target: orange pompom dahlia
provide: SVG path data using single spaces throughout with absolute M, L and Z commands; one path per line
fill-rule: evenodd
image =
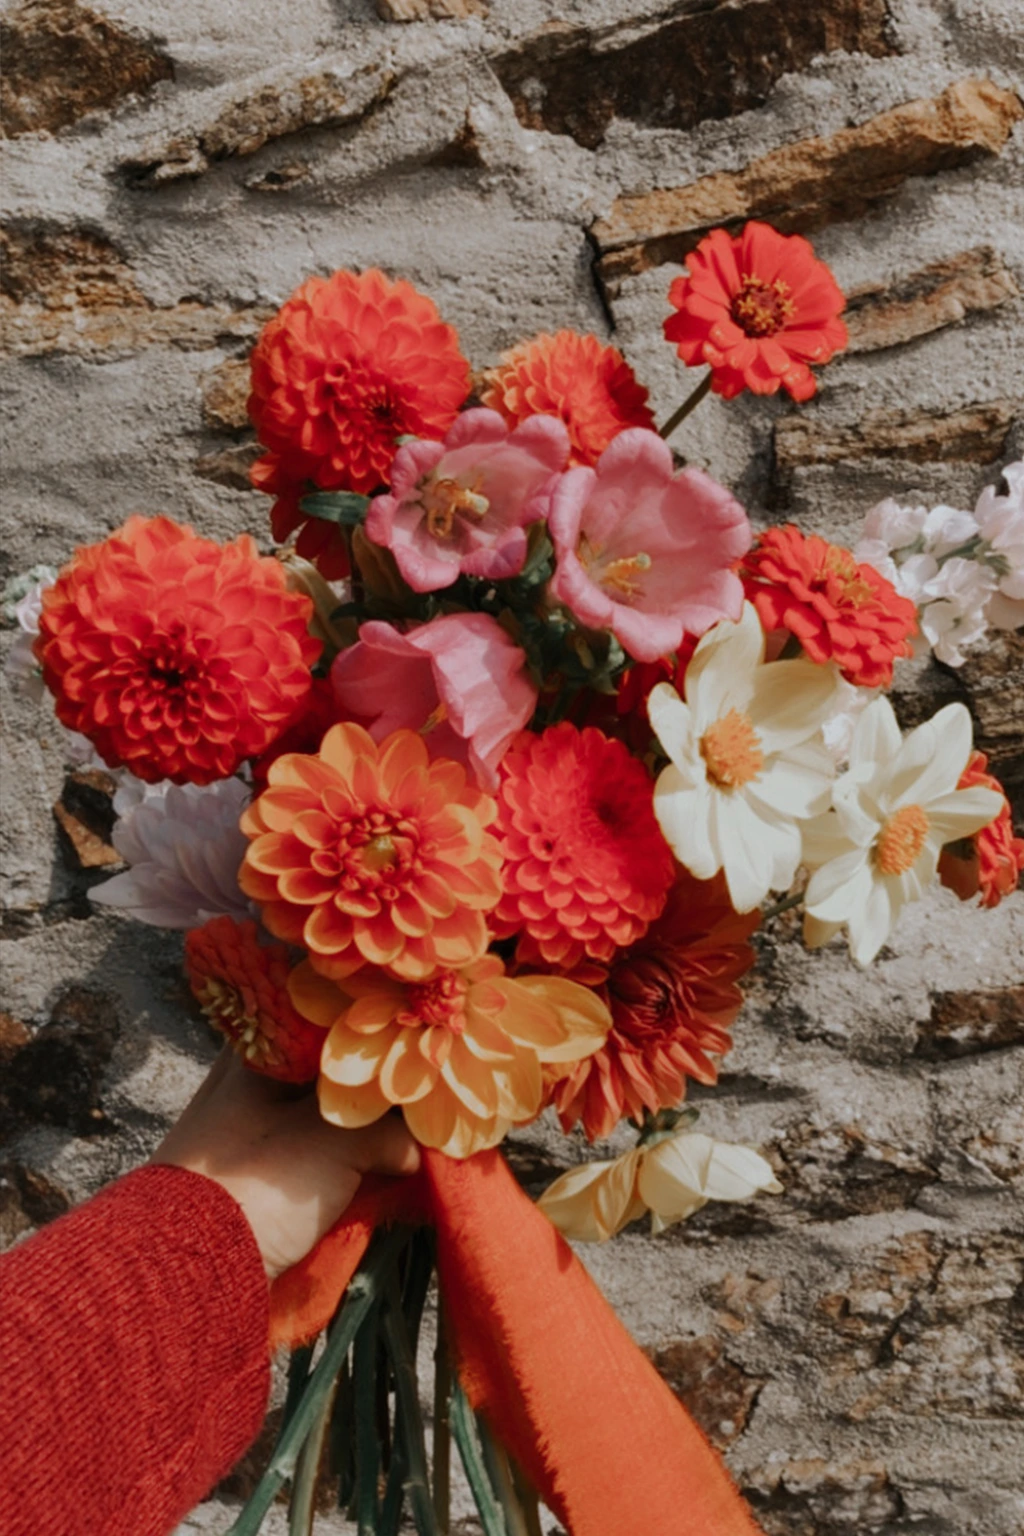
M 592 991 L 569 980 L 551 976 L 506 977 L 501 959 L 487 954 L 464 968 L 445 968 L 426 980 L 409 984 L 368 968 L 337 987 L 306 964 L 299 965 L 290 981 L 292 998 L 300 1013 L 329 1032 L 323 1052 L 318 1090 L 321 1112 L 328 1121 L 348 1127 L 367 1125 L 398 1104 L 416 1140 L 460 1158 L 497 1144 L 512 1125 L 533 1120 L 543 1106 L 543 1064 L 573 1062 L 599 1048 L 611 1023 L 607 1007 Z
M 664 322 L 665 339 L 676 343 L 678 354 L 687 366 L 711 365 L 711 390 L 728 400 L 748 389 L 757 394 L 775 394 L 782 385 L 799 402 L 814 395 L 817 385 L 808 363 L 824 364 L 847 345 L 847 329 L 839 317 L 846 301 L 827 266 L 815 258 L 811 244 L 799 235 L 785 237 L 766 224 L 751 221 L 735 239 L 723 229 L 713 230 L 686 259 L 687 275 L 674 280 L 668 297 L 677 312 Z
M 891 686 L 894 659 L 912 655 L 911 637 L 917 632 L 917 611 L 914 602 L 898 594 L 890 582 L 870 565 L 858 564 L 850 552 L 813 535 L 806 536 L 792 524 L 764 531 L 738 567 L 748 599 L 753 603 L 766 633 L 783 628 L 793 634 L 809 657 L 820 665 L 833 659 L 848 682 L 865 687 Z
M 209 1023 L 227 1038 L 246 1064 L 260 1073 L 286 1082 L 307 1083 L 317 1077 L 326 1032 L 296 1011 L 288 994 L 289 952 L 285 945 L 269 941 L 261 942 L 258 926 L 253 920 L 240 922 L 222 915 L 185 934 L 185 965 L 191 989 Z
M 974 750 L 956 788 L 963 789 L 978 785 L 994 790 L 1003 796 L 1002 808 L 994 820 L 967 839 L 945 846 L 940 854 L 938 869 L 941 883 L 954 891 L 960 899 L 966 901 L 981 892 L 981 906 L 989 908 L 996 906 L 1017 888 L 1024 865 L 1024 840 L 1014 835 L 1010 805 L 999 779 L 987 772 L 988 761 L 985 754 Z
M 616 948 L 634 943 L 661 912 L 674 878 L 674 861 L 653 813 L 653 785 L 644 766 L 631 755 L 625 745 L 593 728 L 581 730 L 564 721 L 538 735 L 523 733 L 507 752 L 500 769 L 498 825 L 504 859 L 504 893 L 491 925 L 501 937 L 520 933 L 517 956 L 520 963 L 547 962 L 569 971 L 586 956 L 610 961 Z
M 106 541 L 80 549 L 45 594 L 35 650 L 62 723 L 87 736 L 110 766 L 126 766 L 142 780 L 204 784 L 230 776 L 244 759 L 263 752 L 311 691 L 311 668 L 322 648 L 306 629 L 313 606 L 307 596 L 289 591 L 279 562 L 261 556 L 247 534 L 223 547 L 164 517 L 133 517 Z
M 397 976 L 421 981 L 439 966 L 463 966 L 481 957 L 489 942 L 485 918 L 501 894 L 500 853 L 496 839 L 484 829 L 495 818 L 495 802 L 468 784 L 463 767 L 445 759 L 431 762 L 421 735 L 408 730 L 395 731 L 378 746 L 363 728 L 347 722 L 329 729 L 316 756 L 287 754 L 270 764 L 267 790 L 244 812 L 241 828 L 252 840 L 238 877 L 243 891 L 261 904 L 265 925 L 280 938 L 307 947 L 314 968 L 333 978 L 345 978 L 367 963 L 389 968 Z
M 594 336 L 563 330 L 554 335 L 542 334 L 504 353 L 500 365 L 488 372 L 481 404 L 497 411 L 513 426 L 534 415 L 550 415 L 560 418 L 568 429 L 571 446 L 570 464 L 592 466 L 615 436 L 626 427 L 655 427 L 654 418 L 647 404 L 648 392 L 639 382 L 618 348 L 603 344 Z
M 319 488 L 371 492 L 386 480 L 399 436 L 442 438 L 469 392 L 470 373 L 453 328 L 443 323 L 433 302 L 405 281 L 392 282 L 375 268 L 359 274 L 340 270 L 327 279 L 313 277 L 303 284 L 264 328 L 251 357 L 252 389 L 247 406 L 261 442 L 277 456 L 275 470 L 282 484 L 311 482 Z
M 702 882 L 681 870 L 662 915 L 636 943 L 618 952 L 604 968 L 587 963 L 584 974 L 610 1006 L 613 1024 L 602 1049 L 564 1072 L 548 1068 L 552 1100 L 566 1131 L 580 1119 L 591 1141 L 608 1135 L 624 1114 L 641 1123 L 644 1113 L 678 1105 L 684 1097 L 687 1077 L 709 1085 L 717 1080 L 717 1069 L 709 1053 L 724 1054 L 732 1045 L 728 1030 L 743 1003 L 737 980 L 753 966 L 755 957 L 748 940 L 760 921 L 759 913 L 737 914 L 731 905 L 723 876 Z

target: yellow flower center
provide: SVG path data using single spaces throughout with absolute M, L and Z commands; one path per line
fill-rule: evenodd
M 730 789 L 741 787 L 756 777 L 763 769 L 764 757 L 758 736 L 749 717 L 734 708 L 708 728 L 701 739 L 700 748 L 709 777 L 718 787 Z
M 203 1014 L 216 1029 L 233 1041 L 244 1057 L 257 1068 L 279 1063 L 283 1058 L 273 1039 L 272 1022 L 246 1010 L 244 998 L 236 987 L 220 978 L 209 975 L 196 995 Z
M 762 337 L 776 334 L 793 316 L 795 312 L 788 284 L 779 277 L 769 285 L 754 274 L 748 274 L 743 277 L 740 290 L 732 299 L 731 314 L 736 323 L 749 337 Z
M 366 867 L 376 873 L 386 870 L 393 870 L 398 860 L 398 854 L 392 836 L 385 834 L 376 837 L 365 845 L 362 851 L 362 861 Z
M 856 607 L 872 601 L 874 594 L 869 584 L 860 576 L 858 566 L 851 552 L 835 546 L 830 546 L 814 578 L 815 584 L 826 585 L 830 579 L 838 580 L 841 590 L 840 596 L 844 603 Z
M 929 828 L 928 816 L 920 805 L 910 805 L 899 810 L 887 821 L 874 845 L 874 862 L 882 875 L 899 875 L 910 869 L 916 861 L 924 844 Z
M 428 532 L 437 539 L 447 540 L 452 537 L 457 517 L 461 516 L 473 522 L 480 522 L 489 510 L 489 499 L 462 485 L 458 480 L 444 478 L 430 481 L 424 489 L 422 499 L 425 511 Z
M 576 554 L 587 573 L 594 582 L 626 602 L 633 602 L 642 592 L 642 577 L 654 567 L 652 557 L 645 551 L 615 559 L 602 566 L 601 559 L 604 549 L 602 545 L 592 546 L 585 535 L 581 535 Z
M 465 1002 L 467 991 L 466 980 L 457 971 L 447 970 L 426 982 L 407 987 L 408 1006 L 395 1016 L 399 1024 L 409 1027 L 440 1025 L 454 1034 L 462 1034 L 466 1026 Z

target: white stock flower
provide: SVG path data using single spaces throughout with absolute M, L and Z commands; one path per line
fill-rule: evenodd
M 747 602 L 739 622 L 720 621 L 700 642 L 685 674 L 685 703 L 669 684 L 658 684 L 647 703 L 651 723 L 670 761 L 657 780 L 653 804 L 660 827 L 679 861 L 699 879 L 708 879 L 723 868 L 733 906 L 741 913 L 756 907 L 771 890 L 786 890 L 791 883 L 802 855 L 799 822 L 826 809 L 835 766 L 821 736 L 821 725 L 835 707 L 838 677 L 837 669 L 801 659 L 764 663 L 765 637 L 755 609 Z
M 1024 625 L 1024 460 L 1006 466 L 1001 475 L 1008 485 L 1007 495 L 998 495 L 994 487 L 988 487 L 982 492 L 974 511 L 979 530 L 988 547 L 984 555 L 997 580 L 997 589 L 989 598 L 986 614 L 989 622 L 997 629 L 1010 630 Z
M 856 724 L 864 710 L 879 694 L 880 690 L 856 686 L 840 677 L 834 709 L 823 722 L 822 733 L 825 746 L 836 765 L 847 762 Z
M 654 1234 L 693 1214 L 710 1201 L 744 1202 L 763 1192 L 780 1193 L 782 1189 L 767 1161 L 751 1148 L 720 1142 L 698 1132 L 678 1131 L 645 1146 L 637 1146 L 615 1160 L 593 1162 L 569 1171 L 556 1180 L 537 1202 L 539 1207 L 566 1238 L 586 1242 L 603 1242 L 649 1210 Z
M 120 786 L 113 802 L 120 817 L 111 836 L 114 847 L 131 868 L 89 891 L 91 900 L 120 909 L 140 922 L 179 930 L 194 927 L 217 915 L 228 914 L 241 920 L 252 916 L 250 905 L 238 886 L 237 874 L 248 843 L 237 823 L 252 794 L 248 786 L 234 778 L 202 786 L 169 784 L 147 785 L 128 777 Z
M 946 560 L 923 586 L 919 607 L 919 621 L 922 632 L 937 659 L 955 668 L 964 664 L 964 650 L 983 639 L 988 626 L 986 608 L 995 587 L 995 578 L 989 567 L 972 559 L 953 557 Z
M 4 588 L 2 604 L 4 620 L 17 625 L 19 632 L 9 652 L 4 669 L 13 680 L 19 682 L 35 682 L 40 698 L 42 693 L 41 673 L 33 652 L 33 644 L 37 635 L 42 607 L 42 592 L 57 580 L 57 572 L 49 566 L 37 565 L 21 575 L 11 579 Z
M 824 943 L 846 924 L 852 956 L 861 965 L 869 964 L 892 931 L 904 904 L 919 899 L 934 880 L 942 845 L 971 835 L 994 819 L 1001 809 L 1003 797 L 984 787 L 956 788 L 972 749 L 971 719 L 965 706 L 956 702 L 942 709 L 932 719 L 902 737 L 890 701 L 880 696 L 863 713 L 854 732 L 848 771 L 833 785 L 833 808 L 804 828 L 804 860 L 813 870 L 805 895 L 805 940 L 812 948 Z

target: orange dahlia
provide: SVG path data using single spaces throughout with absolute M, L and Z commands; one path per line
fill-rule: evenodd
M 191 989 L 209 1023 L 229 1040 L 246 1064 L 262 1074 L 287 1082 L 306 1083 L 317 1077 L 325 1031 L 295 1010 L 288 993 L 289 953 L 284 945 L 271 941 L 261 942 L 257 923 L 220 916 L 187 933 L 185 941 L 185 965 Z
M 815 258 L 811 244 L 799 235 L 785 237 L 764 223 L 749 221 L 737 238 L 720 229 L 713 230 L 686 259 L 688 274 L 673 281 L 668 297 L 677 312 L 664 322 L 665 339 L 676 343 L 678 354 L 687 366 L 711 365 L 711 390 L 725 398 L 733 398 L 747 388 L 757 394 L 775 394 L 781 385 L 799 402 L 814 395 L 817 384 L 808 363 L 824 364 L 847 345 L 847 329 L 839 317 L 846 301 L 827 266 Z
M 636 943 L 618 952 L 604 968 L 588 964 L 585 976 L 610 1006 L 613 1026 L 601 1050 L 563 1072 L 548 1068 L 552 1100 L 566 1131 L 580 1119 L 591 1141 L 607 1135 L 625 1114 L 640 1122 L 645 1108 L 653 1112 L 678 1105 L 684 1097 L 687 1077 L 709 1085 L 717 1080 L 717 1069 L 709 1053 L 722 1055 L 732 1047 L 728 1031 L 743 1002 L 737 979 L 753 966 L 755 955 L 748 941 L 760 920 L 758 912 L 738 915 L 731 906 L 723 876 L 702 882 L 681 870 L 662 914 Z
M 674 875 L 674 861 L 653 813 L 653 785 L 643 765 L 618 741 L 591 727 L 581 730 L 565 721 L 537 735 L 522 733 L 501 762 L 497 828 L 504 857 L 504 893 L 492 924 L 502 937 L 520 933 L 517 956 L 520 963 L 548 962 L 569 971 L 586 956 L 610 961 L 616 949 L 637 941 L 663 909 Z
M 969 900 L 980 891 L 982 907 L 994 907 L 1017 888 L 1024 865 L 1024 840 L 1014 835 L 1010 804 L 998 779 L 987 772 L 987 756 L 974 750 L 956 788 L 962 789 L 978 785 L 994 790 L 1003 796 L 1003 807 L 993 821 L 969 838 L 945 846 L 940 855 L 938 869 L 941 883 L 954 891 L 961 900 Z
M 317 566 L 323 576 L 329 580 L 337 580 L 349 575 L 351 565 L 345 532 L 339 524 L 305 513 L 300 504 L 304 494 L 315 488 L 309 483 L 289 481 L 282 472 L 280 455 L 267 453 L 251 467 L 250 478 L 254 487 L 275 498 L 270 515 L 272 535 L 278 543 L 284 543 L 297 533 L 295 548 L 298 554 Z
M 594 336 L 563 330 L 554 335 L 542 334 L 504 353 L 500 365 L 488 372 L 481 404 L 497 411 L 513 426 L 534 415 L 550 415 L 560 418 L 568 429 L 571 446 L 570 464 L 592 466 L 615 436 L 626 427 L 655 427 L 654 418 L 647 404 L 648 392 L 639 382 L 618 348 L 603 344 Z
M 506 977 L 501 959 L 487 954 L 466 967 L 442 969 L 424 982 L 403 982 L 370 967 L 344 982 L 342 991 L 304 962 L 293 973 L 289 984 L 296 1008 L 316 1025 L 329 1030 L 322 1057 L 318 1090 L 321 1112 L 330 1122 L 349 1127 L 367 1125 L 398 1104 L 415 1139 L 460 1159 L 499 1142 L 511 1126 L 534 1119 L 543 1105 L 543 1064 L 574 1062 L 599 1048 L 612 1021 L 605 1004 L 587 987 L 553 976 Z
M 279 562 L 261 556 L 247 534 L 223 547 L 164 517 L 133 517 L 107 540 L 78 550 L 55 584 L 45 592 L 35 650 L 62 723 L 88 737 L 108 764 L 128 767 L 139 779 L 204 784 L 230 776 L 244 759 L 261 753 L 293 715 L 311 689 L 310 668 L 322 649 L 306 628 L 313 607 L 308 597 L 289 591 Z
M 443 323 L 433 302 L 405 281 L 392 282 L 375 268 L 360 274 L 344 271 L 307 280 L 265 326 L 251 357 L 252 389 L 247 406 L 261 442 L 276 455 L 281 481 L 301 485 L 308 481 L 320 488 L 371 492 L 387 479 L 398 437 L 442 438 L 469 392 L 470 373 L 453 328 Z
M 407 979 L 424 980 L 439 966 L 463 966 L 482 956 L 489 942 L 485 918 L 502 893 L 498 841 L 485 829 L 495 816 L 495 802 L 468 784 L 463 767 L 444 758 L 431 762 L 421 735 L 405 729 L 392 733 L 378 746 L 363 728 L 347 722 L 329 729 L 317 755 L 287 754 L 268 767 L 269 788 L 244 812 L 241 828 L 252 840 L 238 877 L 243 890 L 262 905 L 264 923 L 276 936 L 309 949 L 313 966 L 327 976 L 344 979 L 369 961 Z
M 850 552 L 813 535 L 806 536 L 793 525 L 764 530 L 738 567 L 748 595 L 766 632 L 783 629 L 794 635 L 807 655 L 819 665 L 833 659 L 848 682 L 865 687 L 891 686 L 894 658 L 912 655 L 911 636 L 917 632 L 916 605 L 898 593 L 887 579 L 867 564 L 858 564 Z

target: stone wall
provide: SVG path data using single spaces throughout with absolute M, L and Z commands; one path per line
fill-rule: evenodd
M 758 521 L 787 519 L 846 540 L 881 494 L 966 505 L 1024 445 L 1024 105 L 1024 19 L 1019 0 L 377 0 L 95 0 L 26 0 L 3 4 L 4 271 L 7 575 L 101 537 L 133 510 L 166 511 L 215 536 L 266 528 L 264 503 L 247 489 L 246 353 L 262 321 L 308 273 L 373 263 L 406 275 L 434 297 L 480 367 L 521 336 L 566 325 L 615 337 L 667 415 L 690 384 L 660 334 L 668 283 L 705 229 L 754 215 L 809 233 L 851 297 L 851 349 L 826 370 L 813 403 L 707 400 L 678 437 L 683 452 L 734 489 Z M 771 1536 L 1011 1536 L 1024 1529 L 1024 1215 L 1024 896 L 983 915 L 942 892 L 912 911 L 870 971 L 856 971 L 839 948 L 809 956 L 785 918 L 774 926 L 717 1093 L 701 1096 L 707 1129 L 771 1149 L 787 1193 L 749 1209 L 713 1208 L 657 1240 L 635 1231 L 586 1257 L 621 1314 L 720 1447 Z M 7 1244 L 142 1159 L 198 1081 L 213 1048 L 181 985 L 178 939 L 90 911 L 87 893 L 109 858 L 110 807 L 102 776 L 68 772 L 64 737 L 46 706 L 11 694 L 6 682 L 4 1001 L 0 1025 L 0 1239 Z M 896 703 L 909 725 L 952 697 L 968 701 L 981 743 L 1024 807 L 1024 634 L 974 653 L 957 674 L 930 664 L 904 669 Z M 537 1127 L 519 1138 L 515 1165 L 529 1185 L 582 1152 Z M 224 1505 L 209 1503 L 188 1529 L 223 1529 Z

